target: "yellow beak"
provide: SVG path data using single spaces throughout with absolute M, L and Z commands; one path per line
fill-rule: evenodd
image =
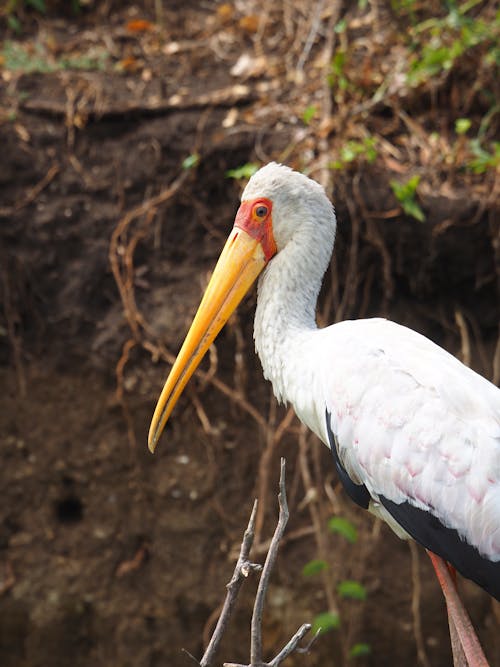
M 154 413 L 149 431 L 148 444 L 150 451 L 154 451 L 167 421 L 181 393 L 209 347 L 267 263 L 265 253 L 260 241 L 239 227 L 234 227 L 223 249 L 210 281 L 182 347 L 163 388 Z

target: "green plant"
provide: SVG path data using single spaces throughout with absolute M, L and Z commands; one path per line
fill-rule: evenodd
M 323 571 L 328 568 L 328 564 L 324 560 L 318 559 L 313 559 L 306 564 L 303 568 L 302 572 L 303 576 L 308 577 L 313 576 Z
M 309 125 L 312 119 L 313 119 L 317 112 L 317 108 L 313 105 L 309 105 L 304 111 L 302 115 L 302 119 L 305 125 Z
M 312 623 L 312 631 L 313 635 L 319 634 L 323 634 L 334 629 L 338 629 L 340 626 L 340 617 L 338 613 L 332 612 L 324 612 L 315 616 Z
M 481 174 L 490 169 L 496 170 L 496 169 L 500 168 L 500 142 L 492 142 L 491 153 L 483 147 L 479 138 L 470 139 L 469 146 L 474 158 L 468 162 L 467 167 L 476 174 Z
M 459 5 L 455 1 L 451 0 L 448 4 L 448 13 L 441 17 L 433 17 L 416 24 L 410 32 L 414 54 L 411 59 L 406 78 L 409 85 L 416 86 L 451 69 L 454 65 L 457 59 L 470 50 L 481 45 L 486 50 L 485 61 L 491 64 L 498 63 L 500 56 L 498 41 L 500 33 L 500 11 L 493 21 L 486 21 L 481 18 L 472 17 L 467 14 L 481 0 L 469 0 Z M 406 5 L 411 6 L 412 2 L 407 2 Z
M 259 165 L 252 163 L 247 163 L 245 164 L 233 169 L 227 170 L 225 174 L 227 178 L 240 179 L 247 179 L 251 177 L 258 169 Z
M 182 165 L 183 170 L 187 170 L 191 169 L 195 167 L 199 164 L 200 157 L 198 153 L 195 153 L 191 154 L 183 160 Z
M 5 40 L 1 53 L 5 69 L 13 71 L 20 71 L 28 73 L 33 72 L 45 73 L 54 71 L 54 66 L 50 63 L 45 51 L 40 43 L 35 43 L 30 51 L 21 44 L 21 43 L 9 40 Z
M 349 140 L 341 147 L 339 157 L 337 160 L 332 161 L 329 165 L 330 169 L 340 170 L 344 169 L 348 164 L 361 160 L 370 163 L 374 162 L 377 156 L 376 141 L 374 137 L 369 136 L 362 139 L 362 141 L 354 140 Z
M 338 592 L 341 597 L 359 600 L 365 600 L 367 595 L 365 587 L 361 583 L 357 581 L 351 580 L 344 580 L 339 583 L 337 587 Z
M 349 83 L 345 73 L 346 56 L 346 52 L 339 48 L 334 55 L 330 65 L 330 71 L 328 75 L 328 83 L 331 88 L 337 88 L 344 90 L 348 87 Z
M 396 198 L 400 203 L 405 213 L 422 222 L 425 220 L 425 215 L 415 198 L 420 179 L 420 175 L 415 175 L 404 183 L 400 183 L 394 180 L 390 180 L 390 185 Z
M 349 652 L 349 658 L 363 657 L 369 655 L 371 652 L 371 648 L 370 644 L 366 643 L 355 643 L 351 648 Z
M 36 42 L 30 46 L 16 41 L 6 40 L 0 53 L 5 69 L 14 71 L 45 73 L 69 69 L 84 70 L 104 70 L 110 55 L 103 49 L 95 48 L 86 53 L 54 59 L 47 51 L 41 42 Z
M 343 517 L 339 516 L 334 516 L 329 520 L 328 525 L 329 530 L 334 533 L 337 533 L 343 536 L 348 542 L 353 543 L 357 541 L 358 536 L 356 527 L 347 519 Z
M 471 126 L 471 120 L 467 118 L 460 118 L 455 121 L 455 132 L 460 135 L 467 133 Z

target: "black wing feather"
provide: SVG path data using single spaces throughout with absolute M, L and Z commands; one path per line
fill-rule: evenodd
M 361 484 L 356 484 L 349 476 L 340 459 L 338 451 L 338 443 L 335 435 L 331 429 L 331 416 L 327 409 L 326 414 L 326 423 L 331 452 L 332 452 L 336 469 L 342 484 L 347 494 L 353 501 L 364 509 L 368 509 L 371 497 L 365 485 Z
M 428 511 L 420 509 L 413 505 L 408 501 L 399 504 L 379 495 L 379 501 L 402 528 L 416 541 L 451 564 L 465 577 L 472 580 L 500 602 L 500 561 L 494 562 L 481 555 L 478 550 L 460 537 L 457 530 L 444 526 L 438 518 Z M 338 474 L 345 491 L 354 502 L 367 510 L 372 499 L 368 490 L 364 484 L 357 484 L 350 478 L 339 457 L 337 439 L 331 428 L 330 413 L 326 410 L 326 418 L 327 430 L 331 449 Z
M 500 601 L 500 561 L 494 562 L 481 555 L 476 548 L 461 538 L 457 530 L 444 526 L 439 519 L 427 511 L 418 508 L 408 502 L 398 504 L 380 495 L 379 500 L 391 515 L 414 539 L 425 547 L 453 565 L 463 576 L 473 581 L 495 598 Z

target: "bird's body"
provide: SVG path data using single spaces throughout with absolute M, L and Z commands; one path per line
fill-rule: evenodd
M 255 344 L 267 379 L 271 380 L 276 398 L 292 404 L 299 418 L 328 446 L 337 450 L 338 462 L 347 475 L 346 488 L 350 484 L 359 505 L 365 497 L 370 510 L 385 519 L 400 536 L 410 536 L 456 565 L 458 569 L 500 599 L 500 390 L 426 337 L 406 327 L 381 318 L 345 321 L 318 330 L 314 316 L 318 292 L 333 249 L 335 217 L 325 204 L 321 212 L 330 224 L 316 225 L 313 248 L 308 241 L 288 242 L 266 267 L 259 280 L 257 307 L 254 328 Z M 265 193 L 262 183 L 251 181 L 242 199 Z M 307 224 L 300 228 L 310 235 Z
M 299 418 L 332 450 L 334 462 L 344 487 L 354 501 L 385 519 L 401 537 L 412 537 L 454 566 L 500 600 L 500 390 L 433 342 L 410 329 L 384 319 L 345 321 L 318 330 L 315 319 L 317 297 L 333 248 L 336 224 L 333 207 L 319 184 L 286 167 L 272 163 L 257 171 L 245 188 L 235 224 L 196 317 L 158 403 L 150 433 L 150 445 L 153 449 L 177 398 L 208 346 L 260 272 L 254 331 L 255 343 L 265 373 L 278 400 L 292 403 Z

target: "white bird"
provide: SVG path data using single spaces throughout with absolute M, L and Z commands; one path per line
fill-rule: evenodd
M 412 537 L 500 601 L 500 390 L 429 339 L 405 327 L 381 318 L 344 321 L 319 330 L 315 318 L 317 297 L 332 254 L 336 228 L 334 208 L 319 184 L 281 164 L 270 163 L 252 176 L 243 193 L 233 227 L 191 327 L 157 404 L 150 429 L 149 448 L 153 451 L 177 399 L 203 355 L 260 273 L 254 329 L 255 344 L 266 378 L 271 381 L 276 398 L 291 403 L 300 419 L 331 449 L 336 468 L 348 495 L 357 503 L 382 518 L 402 537 Z

